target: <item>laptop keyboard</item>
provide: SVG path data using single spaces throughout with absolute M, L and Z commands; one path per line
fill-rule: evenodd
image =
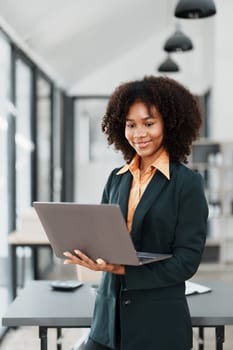
M 137 256 L 140 262 L 141 260 L 141 262 L 149 260 L 156 257 L 157 255 L 152 253 L 138 252 L 137 251 Z
M 146 261 L 151 259 L 151 257 L 142 257 L 138 256 L 139 261 L 141 262 Z

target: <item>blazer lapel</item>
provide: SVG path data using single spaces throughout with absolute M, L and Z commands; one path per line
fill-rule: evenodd
M 119 204 L 122 211 L 124 217 L 127 223 L 128 205 L 128 201 L 131 185 L 132 180 L 132 176 L 130 172 L 129 171 L 124 174 L 120 175 L 117 175 L 122 177 L 121 180 L 119 188 Z
M 157 170 L 155 174 L 151 180 L 142 196 L 142 197 L 136 209 L 133 220 L 132 229 L 131 235 L 135 245 L 136 249 L 139 247 L 141 238 L 139 232 L 140 234 L 141 227 L 143 220 L 143 218 L 149 209 L 156 200 L 158 200 L 160 194 L 166 185 L 169 180 L 159 171 Z

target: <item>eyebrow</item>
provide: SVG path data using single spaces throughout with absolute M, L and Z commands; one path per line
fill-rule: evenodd
M 141 118 L 144 120 L 153 119 L 157 119 L 158 118 L 157 114 L 156 116 L 154 116 L 150 115 L 152 116 L 148 116 Z M 131 116 L 127 116 L 126 119 L 126 120 L 131 121 L 133 121 L 134 120 L 132 115 L 132 118 Z

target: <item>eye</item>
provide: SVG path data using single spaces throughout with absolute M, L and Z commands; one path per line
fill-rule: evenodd
M 130 122 L 127 122 L 126 125 L 127 128 L 133 128 L 134 126 L 134 124 Z
M 148 127 L 152 126 L 153 124 L 154 126 L 154 122 L 147 122 L 146 125 Z

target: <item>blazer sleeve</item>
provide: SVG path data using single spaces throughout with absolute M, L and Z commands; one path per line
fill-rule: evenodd
M 208 208 L 203 189 L 201 176 L 194 172 L 193 175 L 186 179 L 180 192 L 178 216 L 173 247 L 172 258 L 162 261 L 137 267 L 129 266 L 125 266 L 126 272 L 124 276 L 125 287 L 130 290 L 133 289 L 145 289 L 165 287 L 183 282 L 193 276 L 199 266 L 204 248 L 206 237 L 206 229 L 208 213 Z
M 113 169 L 108 177 L 108 178 L 103 191 L 101 201 L 102 204 L 108 204 L 109 202 L 109 200 L 111 188 L 116 186 L 116 182 L 118 180 L 119 182 L 120 177 L 116 176 L 115 176 L 118 171 L 121 168 L 117 168 Z

